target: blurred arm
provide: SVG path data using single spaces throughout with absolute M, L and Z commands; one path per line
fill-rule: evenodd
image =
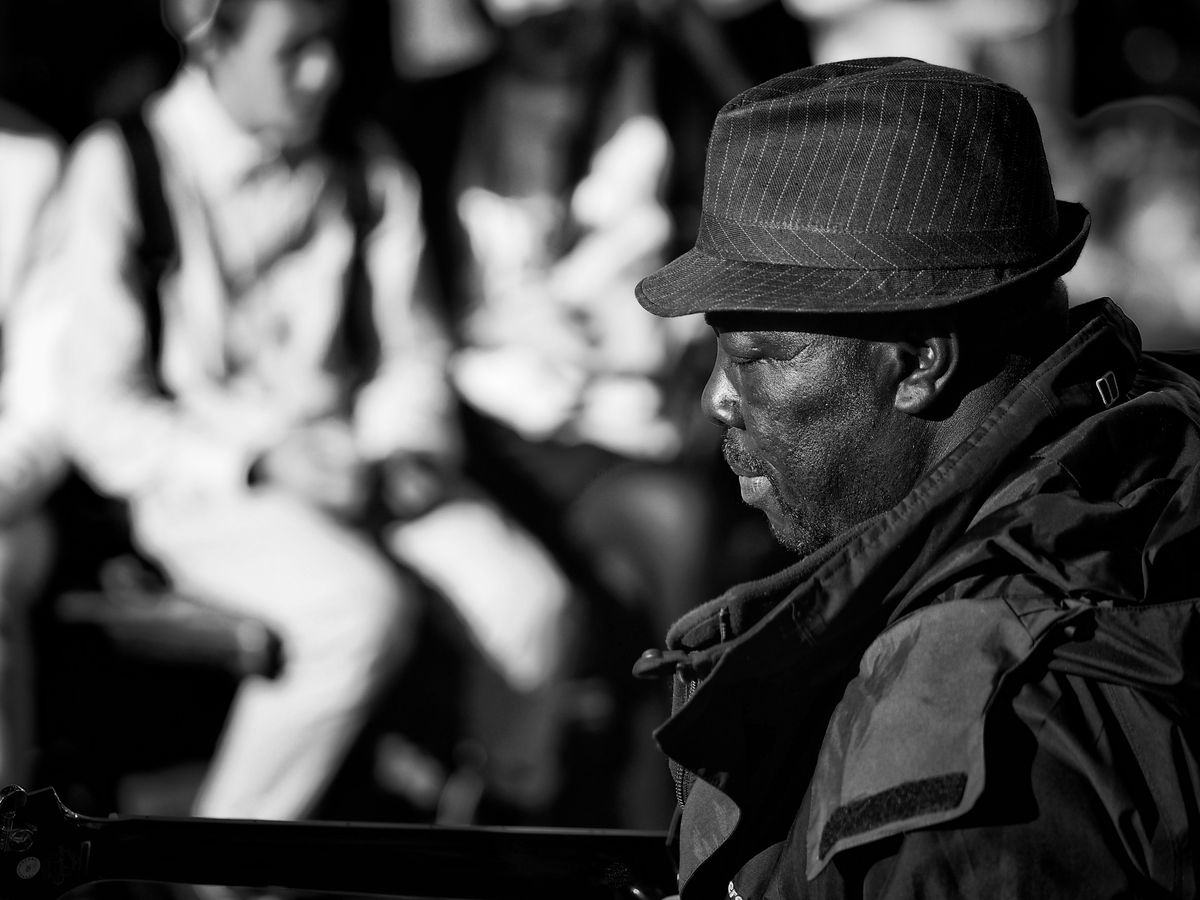
M 48 297 L 39 302 L 25 289 L 27 277 L 45 243 L 50 201 L 61 170 L 62 152 L 59 140 L 47 132 L 3 135 L 3 191 L 6 207 L 0 214 L 5 221 L 0 230 L 4 240 L 0 253 L 0 305 L 3 317 L 3 375 L 0 381 L 0 522 L 6 523 L 32 509 L 53 488 L 66 467 L 58 438 L 55 400 L 52 389 L 55 378 L 57 340 L 64 324 L 63 305 Z

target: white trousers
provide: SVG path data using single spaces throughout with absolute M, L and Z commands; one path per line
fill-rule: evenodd
M 294 819 L 310 814 L 363 726 L 377 693 L 409 653 L 415 633 L 416 589 L 369 540 L 345 525 L 285 494 L 266 489 L 218 497 L 145 500 L 134 509 L 134 531 L 139 544 L 163 567 L 176 588 L 221 607 L 260 618 L 278 631 L 284 643 L 285 670 L 278 679 L 249 678 L 238 689 L 215 755 L 194 806 L 194 815 L 225 818 Z

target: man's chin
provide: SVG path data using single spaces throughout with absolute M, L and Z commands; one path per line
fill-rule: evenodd
M 769 522 L 771 534 L 778 544 L 790 552 L 794 553 L 799 557 L 807 556 L 812 551 L 811 542 L 799 537 L 792 531 L 782 529 L 772 521 Z
M 281 122 L 268 132 L 267 139 L 285 152 L 302 152 L 307 150 L 315 144 L 321 133 L 321 119 L 311 120 L 304 118 Z
M 802 524 L 799 517 L 787 514 L 776 505 L 769 509 L 764 509 L 772 537 L 785 549 L 801 557 L 807 556 L 822 546 L 826 541 Z
M 741 499 L 745 504 L 760 511 L 766 518 L 772 537 L 784 548 L 800 556 L 808 555 L 824 543 L 814 531 L 804 525 L 804 517 L 798 511 L 787 506 L 772 482 L 765 476 L 738 476 Z

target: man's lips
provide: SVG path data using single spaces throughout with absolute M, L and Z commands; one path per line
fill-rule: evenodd
M 741 496 L 744 503 L 751 506 L 757 506 L 767 497 L 771 490 L 771 483 L 766 476 L 752 476 L 738 475 Z
M 722 444 L 722 456 L 729 467 L 737 476 L 754 477 L 762 474 L 761 467 L 751 454 L 747 453 L 735 439 L 732 431 L 726 431 Z
M 739 477 L 747 477 L 749 478 L 761 476 L 761 473 L 744 465 L 727 461 L 727 464 L 733 473 Z

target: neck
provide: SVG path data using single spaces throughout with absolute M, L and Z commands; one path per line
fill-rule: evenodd
M 1010 366 L 970 389 L 959 399 L 951 413 L 933 424 L 933 435 L 930 441 L 926 471 L 951 452 L 978 428 L 994 409 L 1016 386 L 1025 375 L 1015 367 Z

